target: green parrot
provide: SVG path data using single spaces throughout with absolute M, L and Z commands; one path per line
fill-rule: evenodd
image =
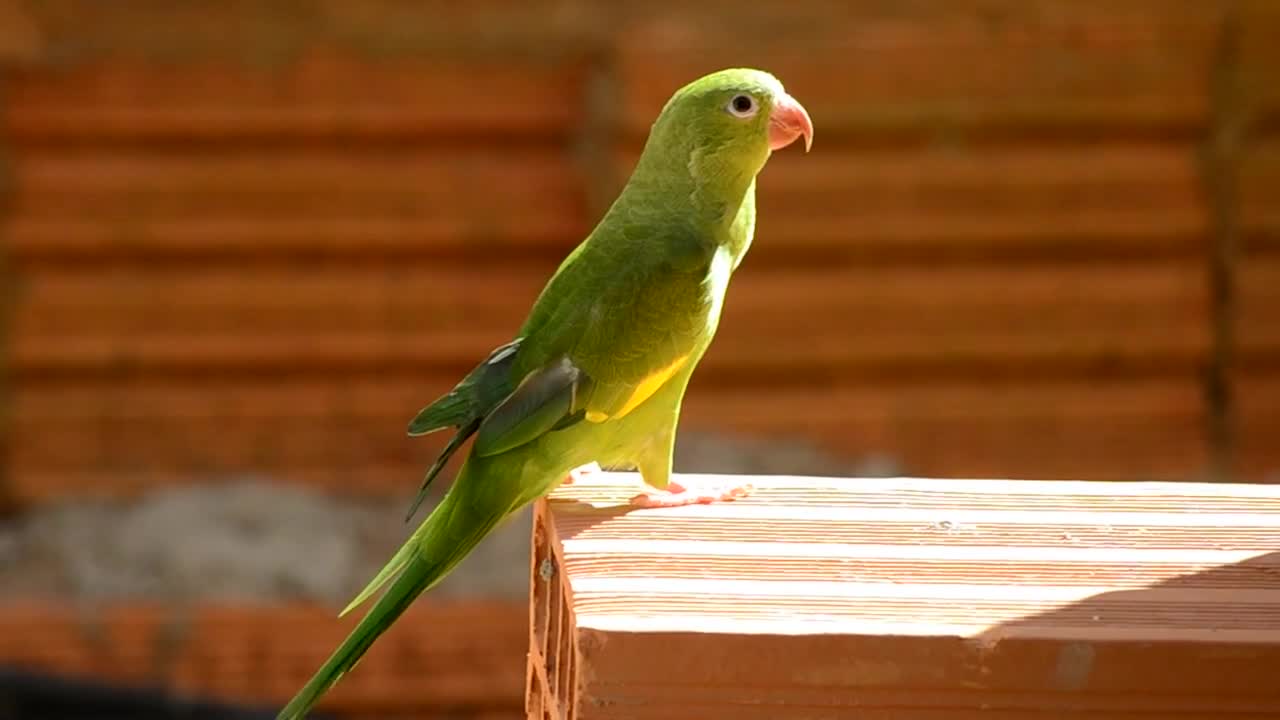
M 427 473 L 408 517 L 414 514 L 431 482 L 466 439 L 474 439 L 452 487 L 426 519 L 342 614 L 363 603 L 389 581 L 390 585 L 337 650 L 278 715 L 279 720 L 301 719 L 420 594 L 444 578 L 494 527 L 580 470 L 593 467 L 634 468 L 655 492 L 638 494 L 631 502 L 641 506 L 667 506 L 730 499 L 744 494 L 741 488 L 684 488 L 670 480 L 676 430 L 686 385 L 716 332 L 729 280 L 752 243 L 756 219 L 755 180 L 773 151 L 786 147 L 803 134 L 807 153 L 814 133 L 808 113 L 770 73 L 752 69 L 727 69 L 701 77 L 675 92 L 658 115 L 628 183 L 587 238 L 566 257 L 539 296 L 514 340 L 496 349 L 448 393 L 423 409 L 408 425 L 411 436 L 453 427 L 457 431 Z

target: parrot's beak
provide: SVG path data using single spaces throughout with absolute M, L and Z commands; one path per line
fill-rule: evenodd
M 805 139 L 805 149 L 807 154 L 812 144 L 813 128 L 809 115 L 803 106 L 788 94 L 782 93 L 775 101 L 769 120 L 769 147 L 774 151 L 784 148 L 803 135 Z

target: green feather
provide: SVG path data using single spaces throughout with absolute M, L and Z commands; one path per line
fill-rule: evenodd
M 566 357 L 558 362 L 534 371 L 524 378 L 516 389 L 484 418 L 479 427 L 473 453 L 478 456 L 489 456 L 508 451 L 532 441 L 550 431 L 573 413 L 575 397 L 582 374 Z
M 452 391 L 421 410 L 408 426 L 409 436 L 419 436 L 452 426 L 459 428 L 425 474 L 417 494 L 405 518 L 407 523 L 426 499 L 431 484 L 456 452 L 480 427 L 482 422 L 512 391 L 511 367 L 519 350 L 520 340 L 516 339 L 493 350 L 487 359 L 471 371 Z
M 481 418 L 510 392 L 510 368 L 519 349 L 520 340 L 516 339 L 493 350 L 487 359 L 475 368 L 447 394 L 421 410 L 408 426 L 408 435 L 419 436 L 449 427 L 460 427 Z
M 420 486 L 419 490 L 406 515 L 405 522 L 410 520 L 427 497 L 430 486 L 455 452 L 481 425 L 481 419 L 473 419 L 466 425 L 458 430 L 442 450 L 435 461 L 425 474 Z

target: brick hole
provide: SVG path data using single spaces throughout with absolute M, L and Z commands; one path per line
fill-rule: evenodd
M 527 682 L 525 708 L 527 717 L 535 718 L 542 714 L 543 710 L 543 689 L 539 685 L 536 673 L 532 665 L 528 668 L 527 675 Z
M 559 577 L 553 577 L 549 582 L 549 622 L 547 630 L 546 653 L 545 657 L 548 692 L 555 696 L 559 684 L 558 677 L 560 670 L 562 621 L 563 613 L 562 607 L 563 603 L 561 583 Z
M 541 570 L 547 561 L 550 553 L 549 544 L 545 527 L 540 518 L 535 529 L 534 546 L 534 558 L 531 585 L 533 596 L 534 643 L 542 654 L 543 658 L 547 658 L 548 646 L 548 619 L 552 604 L 549 598 L 549 587 L 552 583 L 543 579 Z
M 574 658 L 572 619 L 566 601 L 558 604 L 559 625 L 559 632 L 557 638 L 557 653 L 560 667 L 556 677 L 556 695 L 563 716 L 567 716 L 572 707 L 571 688 L 575 671 Z M 563 585 L 559 584 L 561 596 L 563 596 Z

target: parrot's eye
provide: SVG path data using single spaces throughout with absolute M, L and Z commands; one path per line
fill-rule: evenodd
M 757 112 L 757 104 L 755 100 L 752 96 L 745 94 L 740 94 L 733 97 L 729 103 L 727 110 L 734 116 L 743 118 L 752 116 Z

